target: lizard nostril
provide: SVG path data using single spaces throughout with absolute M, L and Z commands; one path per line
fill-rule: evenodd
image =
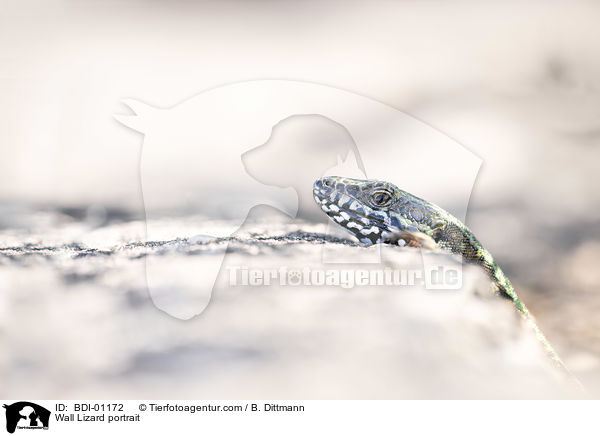
M 332 186 L 332 182 L 331 179 L 327 178 L 324 178 L 322 181 L 323 186 L 326 187 L 330 187 Z

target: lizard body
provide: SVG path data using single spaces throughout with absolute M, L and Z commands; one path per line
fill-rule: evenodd
M 325 177 L 316 181 L 313 187 L 314 199 L 324 212 L 336 223 L 355 235 L 362 243 L 369 244 L 385 243 L 427 248 L 435 247 L 461 256 L 465 262 L 476 264 L 482 267 L 490 278 L 493 286 L 499 294 L 512 300 L 518 311 L 531 326 L 552 360 L 560 367 L 564 369 L 564 365 L 540 330 L 526 306 L 522 303 L 512 285 L 492 256 L 462 222 L 438 206 L 400 189 L 388 182 L 373 180 L 363 180 L 338 177 Z

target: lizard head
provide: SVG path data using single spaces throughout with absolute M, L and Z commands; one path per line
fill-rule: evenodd
M 334 176 L 320 178 L 314 183 L 313 190 L 315 201 L 332 220 L 356 236 L 361 242 L 373 244 L 383 242 L 386 234 L 394 231 L 390 212 L 402 197 L 402 191 L 392 184 L 387 182 L 372 180 L 363 180 L 346 178 Z
M 434 246 L 435 242 L 431 238 L 440 225 L 439 216 L 433 205 L 428 205 L 425 201 L 401 190 L 390 182 L 374 180 L 363 180 L 331 176 L 319 179 L 314 184 L 313 189 L 314 199 L 321 209 L 336 223 L 355 235 L 361 242 L 369 244 L 384 243 L 399 243 L 400 239 L 412 246 Z

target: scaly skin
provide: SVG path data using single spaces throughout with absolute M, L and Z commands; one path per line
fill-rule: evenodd
M 554 362 L 564 370 L 563 364 L 537 325 L 526 307 L 520 300 L 511 283 L 489 253 L 463 223 L 441 208 L 400 189 L 388 182 L 372 180 L 362 180 L 339 177 L 325 177 L 316 181 L 313 188 L 315 201 L 332 220 L 352 233 L 362 242 L 368 244 L 385 243 L 428 248 L 436 247 L 462 256 L 465 262 L 480 265 L 490 278 L 497 292 L 513 301 L 517 309 L 530 325 Z

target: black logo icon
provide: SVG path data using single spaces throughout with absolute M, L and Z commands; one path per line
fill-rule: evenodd
M 51 412 L 45 408 L 34 403 L 25 401 L 21 401 L 8 405 L 2 405 L 6 410 L 6 428 L 9 433 L 14 433 L 16 428 L 23 429 L 48 429 L 49 421 Z

